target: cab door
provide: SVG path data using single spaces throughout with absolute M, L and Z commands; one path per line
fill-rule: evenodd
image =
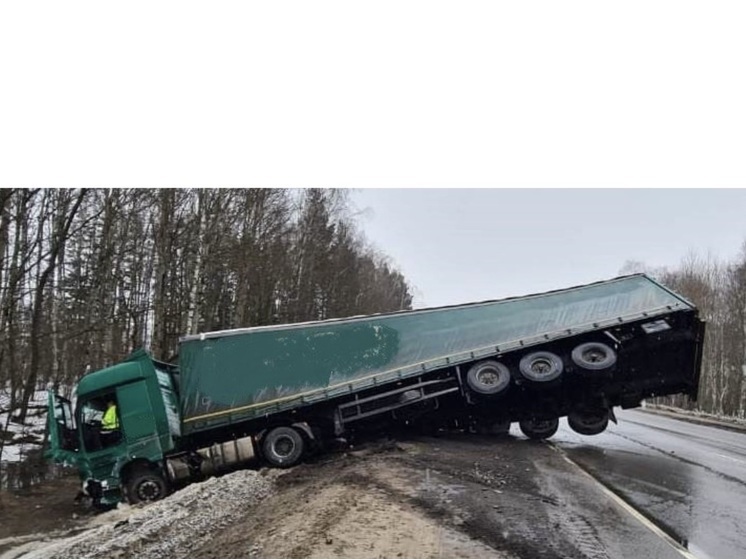
M 48 390 L 48 426 L 50 447 L 47 452 L 47 456 L 58 462 L 76 463 L 79 449 L 79 442 L 73 413 L 70 401 Z
M 157 440 L 162 433 L 156 421 L 156 411 L 153 407 L 148 390 L 147 384 L 144 380 L 135 383 L 131 383 L 118 388 L 118 394 L 120 405 L 120 416 L 128 444 L 140 446 L 145 441 Z

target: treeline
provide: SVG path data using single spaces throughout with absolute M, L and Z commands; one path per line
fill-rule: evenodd
M 412 294 L 405 278 L 362 241 L 344 190 L 233 189 L 18 189 L 0 191 L 0 385 L 9 387 L 20 421 L 24 419 L 29 398 L 40 383 L 51 382 L 70 387 L 84 372 L 116 362 L 137 347 L 147 347 L 157 358 L 169 360 L 176 355 L 178 338 L 187 333 L 321 319 L 411 308 Z
M 668 287 L 687 298 L 699 308 L 701 317 L 707 321 L 702 371 L 698 400 L 694 405 L 685 396 L 674 396 L 655 399 L 658 403 L 725 416 L 746 418 L 746 246 L 745 242 L 741 255 L 732 262 L 722 261 L 710 255 L 703 257 L 692 253 L 675 269 L 670 270 L 663 268 L 651 269 L 638 262 L 628 262 L 622 269 L 622 273 L 627 273 L 644 271 Z

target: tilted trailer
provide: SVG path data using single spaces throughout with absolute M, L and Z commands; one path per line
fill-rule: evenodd
M 458 425 L 478 430 L 500 430 L 517 421 L 526 437 L 542 439 L 555 434 L 560 417 L 567 416 L 570 427 L 587 436 L 602 432 L 613 418 L 613 406 L 636 407 L 647 397 L 681 393 L 697 399 L 704 327 L 693 304 L 644 275 L 634 275 L 542 294 L 461 305 L 321 321 L 210 332 L 181 338 L 178 365 L 156 361 L 141 349 L 119 364 L 85 375 L 75 388 L 76 405 L 50 392 L 50 457 L 77 465 L 87 493 L 99 503 L 114 503 L 124 497 L 133 502 L 161 499 L 173 485 L 252 461 L 286 468 L 300 461 L 309 448 L 356 431 L 419 422 L 432 426 Z M 115 432 L 102 432 L 101 419 L 109 403 L 115 403 L 118 422 Z

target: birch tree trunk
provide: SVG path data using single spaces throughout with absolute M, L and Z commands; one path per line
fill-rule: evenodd
M 30 358 L 29 373 L 25 383 L 20 410 L 18 418 L 21 423 L 25 422 L 28 409 L 28 404 L 32 395 L 35 390 L 39 371 L 40 343 L 40 334 L 43 308 L 46 285 L 57 264 L 58 256 L 63 247 L 75 216 L 86 195 L 87 191 L 83 189 L 78 192 L 72 203 L 73 207 L 69 208 L 69 201 L 61 198 L 58 208 L 58 222 L 52 232 L 51 245 L 47 264 L 39 276 L 34 292 L 29 341 L 30 349 Z

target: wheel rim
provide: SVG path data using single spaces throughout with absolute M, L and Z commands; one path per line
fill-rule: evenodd
M 139 484 L 137 494 L 140 500 L 145 501 L 151 501 L 156 499 L 160 496 L 161 490 L 160 485 L 156 481 L 152 480 L 147 480 Z
M 543 358 L 538 358 L 531 362 L 530 366 L 530 370 L 536 375 L 540 377 L 546 376 L 553 372 L 553 366 L 551 362 L 547 359 Z
M 590 363 L 601 363 L 607 360 L 607 356 L 606 352 L 599 348 L 591 348 L 581 353 L 584 360 Z
M 487 368 L 478 372 L 476 376 L 478 381 L 482 384 L 486 386 L 493 386 L 498 384 L 499 380 L 499 376 L 496 370 L 491 368 Z
M 273 445 L 273 450 L 276 455 L 282 458 L 286 458 L 292 454 L 295 449 L 295 443 L 291 437 L 283 435 L 276 440 Z

